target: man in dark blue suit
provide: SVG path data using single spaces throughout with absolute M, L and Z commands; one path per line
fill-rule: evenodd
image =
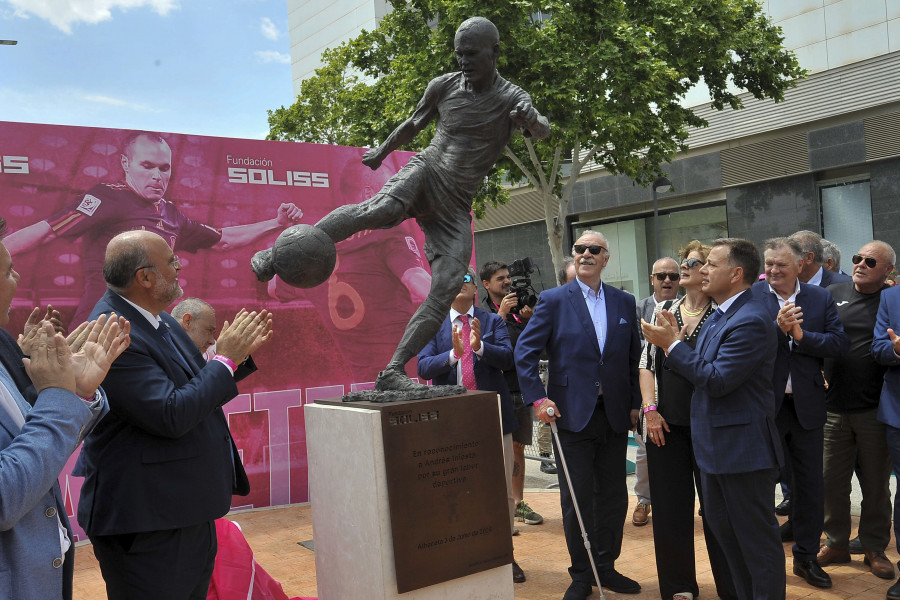
M 801 282 L 826 288 L 830 285 L 852 280 L 849 276 L 843 273 L 830 271 L 824 268 L 825 254 L 821 236 L 809 230 L 800 230 L 789 236 L 798 243 L 801 249 L 801 267 L 799 277 Z
M 214 520 L 228 513 L 233 493 L 247 495 L 250 487 L 221 406 L 237 395 L 234 374 L 235 366 L 271 337 L 271 320 L 266 312 L 240 312 L 229 326 L 227 322 L 217 340 L 217 355 L 207 364 L 183 328 L 164 309 L 183 293 L 178 282 L 179 261 L 163 238 L 149 231 L 131 231 L 114 236 L 107 247 L 103 273 L 109 289 L 94 309 L 94 316 L 114 311 L 131 321 L 131 346 L 117 360 L 104 381 L 111 411 L 87 438 L 76 471 L 85 476 L 77 519 L 91 539 L 111 599 L 205 598 L 217 548 Z
M 793 572 L 815 587 L 831 588 L 832 582 L 817 561 L 819 542 L 824 523 L 824 491 L 823 468 L 824 428 L 826 420 L 824 379 L 823 375 L 824 359 L 843 356 L 849 348 L 849 338 L 844 331 L 831 293 L 821 287 L 800 282 L 799 275 L 803 261 L 801 248 L 795 238 L 768 239 L 765 244 L 765 264 L 766 280 L 756 283 L 752 289 L 754 297 L 763 305 L 778 328 L 778 350 L 772 382 L 778 410 L 776 420 L 786 459 L 791 463 L 789 487 L 793 491 L 789 521 L 783 527 L 792 529 L 795 542 L 793 549 Z
M 519 338 L 516 353 L 516 365 L 525 404 L 535 404 L 537 417 L 546 422 L 557 421 L 558 438 L 597 567 L 601 586 L 620 593 L 638 593 L 641 588 L 638 583 L 615 570 L 615 560 L 619 557 L 628 502 L 626 483 L 627 432 L 634 427 L 641 402 L 638 375 L 641 341 L 637 325 L 635 300 L 632 295 L 601 282 L 601 274 L 610 257 L 608 242 L 602 234 L 586 230 L 573 246 L 577 278 L 570 283 L 542 292 L 533 316 Z M 561 468 L 558 472 L 565 535 L 571 562 L 569 573 L 573 580 L 563 600 L 581 600 L 591 594 L 593 575 L 564 472 Z M 546 391 L 538 374 L 539 359 L 545 348 L 549 356 L 549 382 Z
M 503 318 L 474 306 L 477 292 L 477 287 L 474 269 L 470 266 L 463 280 L 460 291 L 452 303 L 450 312 L 436 335 L 418 355 L 417 371 L 420 378 L 433 381 L 436 385 L 461 385 L 471 389 L 495 391 L 500 397 L 500 411 L 503 439 L 504 462 L 511 535 L 514 522 L 515 504 L 512 485 L 513 461 L 513 446 L 512 433 L 518 426 L 512 399 L 503 371 L 513 368 L 513 352 L 506 324 Z M 513 580 L 518 583 L 525 582 L 525 574 L 514 560 L 513 565 Z M 472 371 L 467 373 L 466 363 L 472 367 Z
M 775 424 L 775 397 L 772 390 L 772 379 L 777 345 L 775 325 L 762 304 L 754 299 L 748 288 L 757 280 L 760 264 L 759 252 L 750 241 L 734 238 L 715 240 L 706 263 L 701 269 L 702 290 L 720 306 L 702 330 L 695 350 L 680 342 L 680 334 L 674 315 L 662 310 L 659 325 L 641 324 L 647 342 L 665 349 L 668 355 L 664 367 L 672 369 L 693 382 L 695 388 L 691 404 L 691 422 L 695 455 L 700 469 L 706 516 L 727 557 L 738 597 L 742 600 L 781 599 L 785 597 L 784 555 L 778 532 L 778 524 L 772 511 L 775 483 L 782 458 L 779 438 Z
M 893 464 L 895 474 L 900 478 L 900 334 L 900 285 L 881 291 L 881 300 L 877 314 L 872 345 L 872 356 L 878 363 L 886 366 L 878 413 L 878 420 L 886 424 L 886 437 Z M 894 523 L 895 537 L 900 535 L 900 504 L 895 497 L 894 508 Z M 900 600 L 900 578 L 889 590 L 886 596 L 887 600 Z

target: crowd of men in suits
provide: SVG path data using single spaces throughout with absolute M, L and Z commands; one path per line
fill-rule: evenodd
M 612 250 L 603 234 L 586 230 L 573 244 L 575 278 L 543 294 L 512 345 L 504 316 L 477 306 L 476 274 L 470 267 L 441 331 L 418 358 L 421 378 L 500 392 L 511 528 L 519 501 L 513 494 L 515 409 L 504 372 L 516 371 L 522 401 L 541 421 L 558 425 L 558 442 L 568 468 L 559 470 L 561 507 L 572 581 L 563 599 L 586 599 L 595 584 L 620 593 L 638 593 L 641 585 L 617 570 L 628 503 L 625 468 L 628 431 L 634 428 L 643 405 L 637 380 L 642 338 L 666 351 L 665 365 L 694 383 L 691 414 L 694 449 L 704 485 L 704 511 L 727 556 L 737 598 L 785 598 L 783 538 L 793 538 L 793 572 L 818 588 L 833 585 L 823 566 L 850 561 L 850 477 L 856 472 L 864 497 L 858 537 L 866 563 L 877 576 L 892 580 L 895 569 L 883 552 L 890 540 L 891 506 L 888 483 L 892 465 L 900 462 L 900 291 L 885 284 L 897 258 L 889 244 L 873 240 L 854 254 L 852 278 L 826 269 L 821 240 L 809 231 L 766 241 L 763 258 L 751 242 L 733 238 L 716 240 L 701 271 L 704 292 L 719 305 L 692 350 L 666 310 L 652 324 L 641 318 L 634 296 L 601 281 Z M 181 264 L 163 238 L 145 230 L 117 234 L 107 246 L 103 272 L 108 288 L 88 321 L 63 338 L 57 311 L 35 309 L 18 339 L 0 331 L 0 542 L 7 570 L 0 572 L 0 595 L 16 598 L 72 598 L 72 533 L 56 479 L 72 451 L 85 439 L 74 473 L 85 477 L 77 518 L 92 540 L 110 598 L 205 598 L 216 552 L 215 519 L 228 513 L 232 494 L 247 494 L 248 482 L 221 407 L 237 394 L 236 381 L 256 370 L 249 355 L 272 337 L 272 316 L 266 311 L 241 311 L 213 337 L 215 318 L 210 305 L 191 299 L 168 314 L 165 309 L 183 294 L 177 279 Z M 0 324 L 7 324 L 18 277 L 3 241 L 0 221 Z M 783 479 L 792 492 L 790 519 L 780 528 L 773 512 L 775 483 Z M 542 355 L 550 359 L 546 388 L 537 371 Z M 885 595 L 900 599 L 900 580 Z M 207 361 L 200 352 L 212 346 L 215 354 Z M 830 254 L 839 271 L 840 254 Z

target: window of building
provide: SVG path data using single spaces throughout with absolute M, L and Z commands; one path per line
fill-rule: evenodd
M 841 269 L 848 274 L 853 266 L 848 262 L 850 257 L 866 243 L 874 239 L 872 209 L 869 180 L 854 180 L 820 185 L 819 189 L 823 230 L 823 236 L 837 245 L 842 255 Z
M 603 274 L 603 281 L 633 294 L 639 299 L 651 295 L 650 271 L 656 259 L 656 240 L 652 213 L 609 220 L 573 224 L 572 239 L 577 239 L 583 231 L 590 229 L 602 233 L 609 241 L 611 257 Z M 727 236 L 726 205 L 722 202 L 701 206 L 663 211 L 659 212 L 660 234 L 660 246 L 662 255 L 677 258 L 678 251 L 687 243 L 695 239 L 708 243 L 715 239 Z

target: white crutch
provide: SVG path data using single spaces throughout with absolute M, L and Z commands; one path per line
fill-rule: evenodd
M 591 547 L 581 514 L 575 493 L 567 467 L 567 465 L 558 435 L 558 429 L 554 419 L 550 423 L 551 430 L 557 446 L 558 456 L 564 472 L 581 532 L 585 547 L 591 566 L 595 580 L 600 591 L 601 600 L 605 600 L 605 595 L 602 588 L 593 556 L 591 551 Z M 548 416 L 552 418 L 555 414 L 554 407 L 548 407 L 547 412 Z

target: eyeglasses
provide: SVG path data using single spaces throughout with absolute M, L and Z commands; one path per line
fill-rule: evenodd
M 864 261 L 868 268 L 874 268 L 878 264 L 875 258 L 869 257 L 864 257 L 858 254 L 854 254 L 851 259 L 853 264 L 856 265 Z
M 651 274 L 659 281 L 665 281 L 666 277 L 673 282 L 680 280 L 680 273 L 669 273 L 655 273 Z
M 168 262 L 168 264 L 173 266 L 174 268 L 178 269 L 182 268 L 179 258 L 177 256 L 173 256 Z M 150 264 L 151 265 L 144 265 L 139 267 L 135 269 L 134 274 L 143 269 L 149 268 L 154 269 L 158 266 Z
M 602 246 L 598 245 L 591 245 L 589 246 L 585 245 L 577 244 L 573 246 L 575 254 L 583 254 L 587 249 L 592 255 L 596 255 L 603 251 L 608 251 L 608 249 Z
M 682 261 L 681 266 L 690 270 L 703 263 L 703 261 L 699 259 L 695 258 L 689 258 Z
M 466 283 L 473 283 L 473 277 L 469 274 L 465 274 L 463 277 L 463 282 Z

